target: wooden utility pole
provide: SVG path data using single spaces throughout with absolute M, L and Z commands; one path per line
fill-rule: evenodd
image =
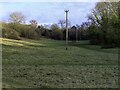
M 66 16 L 66 51 L 68 48 L 67 49 L 68 44 L 68 14 L 69 10 L 65 10 Z

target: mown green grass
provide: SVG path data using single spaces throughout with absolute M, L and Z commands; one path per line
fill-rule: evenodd
M 84 41 L 77 42 L 77 43 L 73 42 L 69 42 L 68 49 L 67 51 L 65 48 L 65 42 L 63 41 L 59 41 L 47 39 L 35 40 L 27 40 L 29 39 L 18 40 L 2 39 L 3 51 L 2 50 L 3 56 L 3 87 L 15 87 L 24 88 L 28 87 L 41 88 L 89 88 L 114 88 L 118 87 L 118 50 L 116 49 L 102 49 L 98 46 L 93 45 L 89 45 L 88 42 Z

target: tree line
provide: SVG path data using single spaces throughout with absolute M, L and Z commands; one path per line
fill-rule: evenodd
M 14 12 L 12 13 L 11 13 L 9 18 L 10 22 L 8 23 L 4 22 L 0 23 L 2 24 L 2 36 L 6 38 L 15 39 L 20 39 L 20 37 L 22 37 L 32 39 L 38 39 L 42 37 L 54 39 L 59 40 L 65 40 L 66 36 L 64 35 L 66 35 L 66 31 L 65 24 L 66 24 L 64 20 L 59 20 L 58 23 L 54 24 L 53 24 L 49 27 L 48 27 L 45 25 L 38 25 L 37 20 L 30 20 L 29 23 L 31 24 L 26 24 L 25 21 L 25 16 L 20 12 Z M 69 40 L 80 40 L 89 39 L 86 36 L 86 31 L 81 28 L 80 27 L 79 25 L 73 26 L 70 25 L 70 21 L 69 23 Z M 77 38 L 76 36 L 77 33 Z
M 91 14 L 89 15 L 88 16 L 88 20 L 90 21 L 89 28 L 90 41 L 92 44 L 96 44 L 101 45 L 101 47 L 109 48 L 110 47 L 117 47 L 119 46 L 120 38 L 119 36 L 120 32 L 120 2 L 100 2 L 98 3 L 97 3 L 94 9 L 93 9 Z
M 69 21 L 69 40 L 90 40 L 91 45 L 92 44 L 99 45 L 103 48 L 117 47 L 119 46 L 120 38 L 119 34 L 120 32 L 120 2 L 98 2 L 95 7 L 88 16 L 87 15 L 88 20 L 87 22 L 83 22 L 81 25 L 77 25 L 71 26 Z M 65 21 L 63 20 L 59 20 L 57 24 L 53 24 L 49 27 L 42 25 L 38 25 L 37 20 L 29 20 L 30 24 L 25 24 L 25 16 L 20 12 L 14 12 L 10 14 L 10 22 L 8 23 L 4 22 L 0 23 L 2 24 L 2 36 L 6 38 L 16 39 L 20 39 L 20 37 L 22 37 L 32 39 L 39 39 L 42 37 L 54 39 L 59 40 L 65 40 L 66 31 L 65 26 Z

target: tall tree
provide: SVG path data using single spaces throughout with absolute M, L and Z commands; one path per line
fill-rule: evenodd
M 91 23 L 92 27 L 94 24 L 95 28 L 93 28 L 97 31 L 94 31 L 94 32 L 99 39 L 99 40 L 103 40 L 98 42 L 102 42 L 101 44 L 108 46 L 112 46 L 110 45 L 115 46 L 112 44 L 116 44 L 118 40 L 117 36 L 118 32 L 118 28 L 117 30 L 118 24 L 118 2 L 98 2 L 93 10 L 91 15 L 88 16 L 88 19 L 91 21 L 92 25 Z
M 20 23 L 18 24 L 23 23 L 25 23 L 25 16 L 20 12 L 14 12 L 10 14 L 10 19 L 9 17 L 10 22 L 15 23 Z

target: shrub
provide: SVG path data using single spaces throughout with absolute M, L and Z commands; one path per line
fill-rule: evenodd
M 19 24 L 15 24 L 11 23 L 9 24 L 9 28 L 11 28 L 18 32 L 21 38 L 22 37 L 23 37 L 31 39 L 35 39 L 39 38 L 39 37 L 36 31 L 35 30 L 36 28 L 30 25 Z
M 61 30 L 52 30 L 52 38 L 58 40 L 62 40 L 63 38 L 63 34 Z
M 6 38 L 19 40 L 20 39 L 19 35 L 14 29 L 2 27 L 2 37 Z
M 59 40 L 63 39 L 63 33 L 57 24 L 53 24 L 51 27 L 52 32 L 51 33 L 51 37 L 54 39 Z

